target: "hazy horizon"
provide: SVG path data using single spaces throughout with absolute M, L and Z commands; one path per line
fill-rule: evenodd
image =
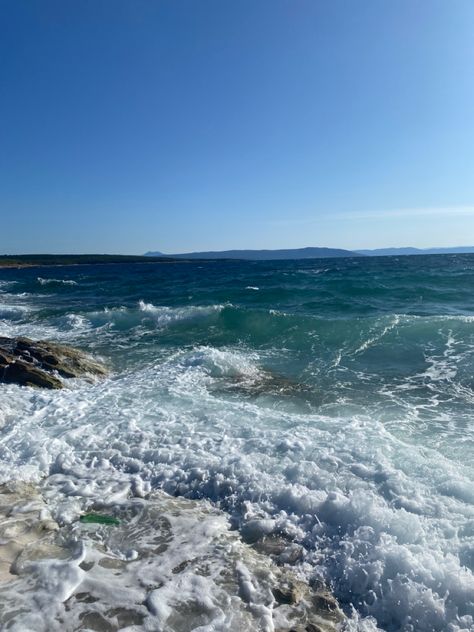
M 91 252 L 68 252 L 61 250 L 45 252 L 35 251 L 28 252 L 24 251 L 14 252 L 0 252 L 0 256 L 4 256 L 53 255 L 104 255 L 119 256 L 123 255 L 142 256 L 162 255 L 167 256 L 208 252 L 254 251 L 301 250 L 310 248 L 321 249 L 329 248 L 332 250 L 340 249 L 335 247 L 328 247 L 323 245 L 307 246 L 308 245 L 295 248 L 290 247 L 274 248 L 247 248 L 243 247 L 220 249 L 213 249 L 205 250 L 198 247 L 194 250 L 178 252 L 179 251 L 171 252 L 155 249 L 150 249 L 143 252 L 107 252 L 103 251 Z M 356 248 L 352 250 L 340 247 L 341 250 L 347 250 L 350 252 L 360 253 L 365 251 L 406 250 L 414 249 L 419 251 L 472 249 L 474 252 L 474 245 L 438 246 L 432 246 L 425 248 L 418 248 L 414 246 L 407 245 L 403 246 L 385 246 L 378 248 Z

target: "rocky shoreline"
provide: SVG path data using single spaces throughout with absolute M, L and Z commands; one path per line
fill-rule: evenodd
M 57 473 L 36 484 L 12 480 L 0 485 L 0 558 L 0 628 L 41 632 L 92 630 L 99 632 L 117 632 L 122 629 L 190 632 L 197 627 L 215 625 L 241 632 L 335 632 L 344 628 L 345 617 L 336 600 L 322 583 L 308 584 L 292 567 L 294 545 L 282 538 L 268 536 L 249 538 L 231 529 L 227 516 L 206 501 L 194 501 L 172 497 L 161 491 L 153 491 L 125 497 L 110 505 L 103 505 L 81 494 Z M 0 382 L 47 389 L 61 389 L 70 378 L 96 379 L 108 374 L 105 366 L 87 354 L 70 346 L 18 336 L 0 338 Z M 50 613 L 46 621 L 41 611 Z
M 37 342 L 22 336 L 13 338 L 5 337 L 0 337 L 0 382 L 13 383 L 24 386 L 30 386 L 51 389 L 61 389 L 64 385 L 62 378 L 93 377 L 98 377 L 107 375 L 107 370 L 104 365 L 98 362 L 83 352 L 68 346 L 41 340 Z
M 147 629 L 190 632 L 198 625 L 231 622 L 235 632 L 337 632 L 346 620 L 333 596 L 321 585 L 310 586 L 287 567 L 277 565 L 270 555 L 265 555 L 243 542 L 237 532 L 230 530 L 226 516 L 206 503 L 171 497 L 162 492 L 153 492 L 145 498 L 131 498 L 114 507 L 95 507 L 99 511 L 111 513 L 117 518 L 113 525 L 83 524 L 78 514 L 64 521 L 47 507 L 48 482 L 44 490 L 38 485 L 11 482 L 0 486 L 0 535 L 2 542 L 0 561 L 0 600 L 4 605 L 0 614 L 0 628 L 7 629 L 64 630 L 73 632 L 85 629 L 104 632 Z M 54 618 L 48 621 L 40 611 L 32 608 L 31 603 L 40 603 Z M 113 589 L 118 576 L 124 576 L 127 589 Z

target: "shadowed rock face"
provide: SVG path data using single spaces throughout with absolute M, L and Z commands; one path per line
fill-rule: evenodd
M 104 376 L 107 372 L 104 366 L 79 350 L 66 346 L 46 341 L 34 341 L 25 337 L 0 337 L 0 382 L 5 382 L 52 389 L 58 389 L 64 387 L 59 377 L 66 378 L 94 376 Z

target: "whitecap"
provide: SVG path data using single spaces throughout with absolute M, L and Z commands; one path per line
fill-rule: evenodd
M 198 369 L 212 377 L 239 377 L 256 378 L 262 373 L 258 366 L 258 354 L 246 351 L 234 349 L 218 349 L 213 347 L 201 346 L 173 357 L 173 363 L 179 362 L 179 365 L 184 368 Z
M 42 285 L 56 284 L 71 285 L 78 285 L 77 281 L 76 281 L 69 279 L 63 279 L 47 278 L 37 277 L 37 281 Z
M 227 306 L 222 304 L 206 306 L 187 306 L 179 307 L 159 306 L 139 300 L 139 308 L 140 312 L 150 315 L 158 325 L 162 326 L 181 321 L 185 321 L 199 319 L 218 314 Z
M 18 281 L 0 280 L 0 292 L 4 292 L 4 290 L 9 288 L 14 285 L 18 283 Z
M 24 319 L 28 313 L 32 311 L 32 308 L 24 305 L 6 304 L 0 304 L 0 320 L 13 321 Z

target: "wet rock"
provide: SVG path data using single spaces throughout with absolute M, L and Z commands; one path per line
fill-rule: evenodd
M 62 388 L 62 383 L 59 379 L 48 373 L 35 367 L 32 363 L 26 362 L 18 358 L 11 354 L 6 353 L 0 349 L 0 381 L 8 383 L 15 383 L 20 385 L 54 389 Z
M 297 581 L 283 583 L 272 591 L 277 602 L 281 604 L 297 604 L 303 599 L 307 591 L 307 584 Z
M 34 341 L 25 337 L 0 337 L 0 382 L 7 382 L 22 385 L 53 389 L 63 388 L 63 384 L 59 377 L 66 378 L 98 376 L 104 376 L 107 372 L 105 367 L 83 352 L 67 346 L 45 341 Z
M 304 551 L 301 546 L 277 535 L 272 534 L 262 538 L 253 544 L 254 548 L 259 552 L 271 556 L 274 561 L 278 564 L 294 564 L 300 560 Z
M 35 486 L 20 482 L 10 482 L 0 485 L 0 584 L 5 581 L 11 581 L 18 573 L 24 550 L 32 546 L 45 547 L 49 543 L 48 534 L 54 532 L 59 528 L 57 524 L 52 518 L 39 492 Z
M 307 583 L 298 579 L 287 567 L 274 576 L 278 579 L 278 584 L 271 589 L 276 603 L 276 608 L 289 608 L 290 618 L 298 619 L 298 623 L 290 628 L 289 632 L 327 632 L 337 628 L 344 620 L 344 616 L 335 598 L 326 588 L 323 584 L 319 584 L 311 586 Z
M 292 628 L 289 632 L 325 632 L 323 628 L 322 628 L 318 625 L 313 623 L 309 623 L 305 625 L 299 625 L 296 627 Z
M 258 553 L 231 530 L 226 516 L 208 504 L 169 496 L 161 492 L 153 492 L 146 498 L 132 498 L 113 506 L 90 505 L 90 498 L 83 498 L 77 512 L 92 509 L 114 513 L 121 523 L 113 528 L 76 521 L 55 523 L 48 512 L 48 499 L 56 499 L 54 478 L 41 484 L 41 493 L 32 485 L 21 484 L 0 488 L 0 538 L 8 544 L 12 542 L 0 578 L 0 629 L 8 629 L 14 619 L 17 630 L 54 630 L 58 621 L 65 622 L 61 628 L 65 632 L 78 632 L 85 629 L 117 632 L 125 628 L 187 632 L 196 629 L 216 629 L 237 632 L 338 632 L 345 620 L 336 600 L 317 582 L 309 584 L 293 570 L 276 566 L 269 556 Z M 57 506 L 55 501 L 51 510 L 55 513 Z M 42 604 L 41 610 L 31 605 Z

